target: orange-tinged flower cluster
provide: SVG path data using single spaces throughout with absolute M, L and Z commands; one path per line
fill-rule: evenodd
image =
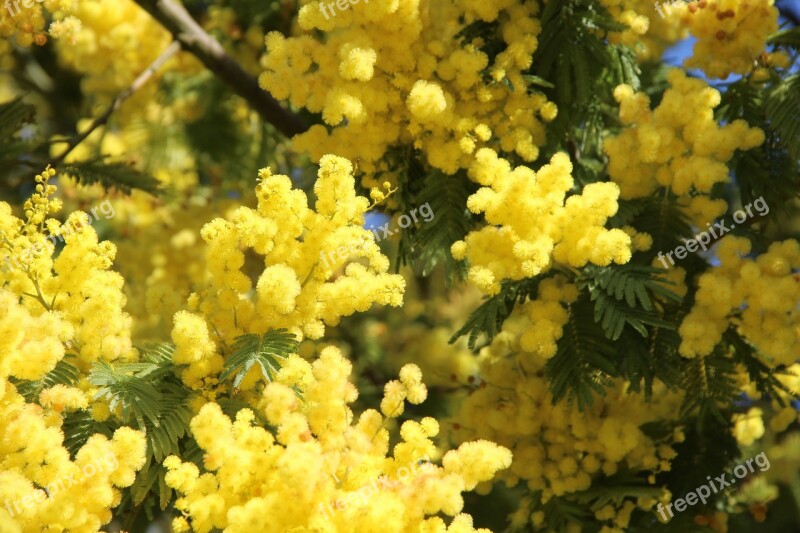
M 753 70 L 757 58 L 765 51 L 767 37 L 778 30 L 778 10 L 774 5 L 774 0 L 701 0 L 690 2 L 682 7 L 682 23 L 697 39 L 693 51 L 693 55 L 687 59 L 685 65 L 692 68 L 700 68 L 709 76 L 715 78 L 725 78 L 731 74 L 747 74 Z

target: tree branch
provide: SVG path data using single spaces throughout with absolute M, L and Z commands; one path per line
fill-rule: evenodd
M 136 0 L 137 4 L 147 11 L 179 41 L 184 49 L 198 58 L 203 64 L 232 89 L 234 93 L 245 99 L 258 113 L 264 119 L 286 136 L 292 136 L 306 131 L 308 127 L 300 117 L 284 108 L 268 93 L 261 88 L 256 79 L 246 72 L 235 60 L 228 56 L 219 42 L 205 31 L 191 16 L 182 5 L 173 0 Z
M 181 48 L 181 44 L 177 41 L 173 41 L 159 56 L 159 57 L 132 82 L 130 86 L 116 96 L 105 112 L 94 120 L 87 129 L 74 140 L 69 145 L 52 163 L 55 166 L 59 165 L 74 149 L 94 132 L 99 127 L 106 124 L 112 115 L 121 105 L 126 100 L 140 88 L 147 83 L 152 76 L 157 72 L 159 68 L 178 52 Z

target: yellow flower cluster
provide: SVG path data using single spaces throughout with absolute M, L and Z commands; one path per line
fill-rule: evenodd
M 763 412 L 761 408 L 753 407 L 746 413 L 734 414 L 732 418 L 733 424 L 732 434 L 740 445 L 747 446 L 751 445 L 765 434 L 765 428 L 762 416 Z
M 545 139 L 543 123 L 554 119 L 557 110 L 543 95 L 526 91 L 522 72 L 530 66 L 540 30 L 535 4 L 508 0 L 458 0 L 452 3 L 429 0 L 398 0 L 391 2 L 365 2 L 326 18 L 319 1 L 308 1 L 301 9 L 298 21 L 303 31 L 321 30 L 320 37 L 310 33 L 288 39 L 276 32 L 266 35 L 267 53 L 264 59 L 265 70 L 260 79 L 261 85 L 277 98 L 322 115 L 327 126 L 317 125 L 295 139 L 294 147 L 309 152 L 315 161 L 328 152 L 361 159 L 361 169 L 368 175 L 387 168 L 383 158 L 390 146 L 413 145 L 424 152 L 429 164 L 450 174 L 468 166 L 476 149 L 486 145 L 517 154 L 526 161 L 535 160 Z M 483 41 L 461 42 L 456 36 L 466 25 L 476 21 L 499 23 L 499 32 L 507 46 L 492 60 L 479 47 Z M 464 24 L 451 23 L 462 16 Z M 512 91 L 505 81 L 518 89 Z
M 61 201 L 48 199 L 55 189 L 48 181 L 55 173 L 51 168 L 37 177 L 36 193 L 25 203 L 26 221 L 15 218 L 8 203 L 0 203 L 0 246 L 8 259 L 5 266 L 0 272 L 0 284 L 23 301 L 25 309 L 38 320 L 40 316 L 50 314 L 66 324 L 55 328 L 59 335 L 68 335 L 66 341 L 79 358 L 79 366 L 86 368 L 99 358 L 110 360 L 135 358 L 130 336 L 131 317 L 122 310 L 126 300 L 122 290 L 124 278 L 109 269 L 115 257 L 115 246 L 109 242 L 99 243 L 94 229 L 86 223 L 92 217 L 82 212 L 73 212 L 64 224 L 46 216 L 61 208 Z M 64 241 L 64 246 L 57 258 L 52 258 L 56 241 Z
M 0 376 L 12 375 L 21 379 L 35 380 L 52 370 L 65 354 L 64 343 L 73 335 L 72 326 L 55 313 L 43 313 L 38 316 L 34 315 L 24 306 L 18 303 L 18 296 L 4 289 L 0 289 L 0 308 L 2 312 L 0 319 Z
M 744 258 L 751 250 L 750 240 L 728 235 L 721 240 L 718 249 L 720 264 L 700 276 L 694 306 L 679 328 L 682 341 L 679 350 L 684 357 L 705 356 L 711 354 L 715 346 L 721 341 L 723 333 L 732 326 L 767 358 L 771 366 L 794 363 L 800 343 L 800 312 L 796 303 L 800 300 L 800 284 L 791 273 L 800 267 L 800 244 L 794 240 L 772 243 L 767 252 L 754 259 Z
M 70 387 L 60 384 L 51 387 L 42 391 L 39 396 L 39 402 L 41 406 L 59 413 L 66 411 L 70 412 L 89 408 L 88 395 L 82 389 L 75 387 Z
M 0 203 L 0 229 L 4 252 L 19 256 L 18 267 L 0 272 L 0 505 L 0 533 L 30 533 L 42 531 L 97 531 L 111 520 L 111 511 L 121 500 L 120 488 L 130 486 L 145 460 L 145 438 L 140 432 L 127 428 L 118 429 L 111 440 L 93 434 L 72 460 L 63 445 L 62 411 L 88 408 L 87 395 L 83 389 L 57 385 L 41 392 L 38 404 L 27 403 L 8 379 L 39 380 L 65 356 L 67 347 L 78 355 L 77 364 L 85 370 L 90 362 L 100 357 L 110 360 L 130 354 L 129 319 L 122 311 L 121 277 L 107 270 L 113 257 L 113 246 L 98 244 L 96 234 L 78 220 L 81 213 L 73 213 L 65 226 L 46 216 L 60 208 L 60 202 L 47 199 L 55 190 L 48 182 L 55 172 L 49 169 L 37 177 L 36 193 L 25 203 L 26 221 L 14 217 L 8 204 Z M 55 235 L 60 235 L 66 243 L 59 257 L 52 260 Z
M 719 199 L 712 200 L 709 195 L 714 184 L 728 182 L 727 162 L 732 158 L 734 151 L 754 148 L 764 141 L 764 132 L 757 128 L 751 128 L 741 119 L 720 127 L 713 117 L 713 110 L 720 102 L 720 93 L 701 80 L 690 78 L 681 70 L 671 69 L 667 76 L 671 88 L 667 90 L 658 106 L 651 111 L 649 97 L 643 93 L 635 93 L 628 85 L 619 85 L 613 94 L 620 105 L 620 119 L 627 127 L 617 136 L 606 139 L 604 147 L 609 157 L 608 171 L 613 181 L 619 185 L 623 199 L 651 196 L 662 186 L 676 196 L 692 220 L 701 226 L 725 213 L 727 209 L 726 201 Z
M 389 420 L 373 409 L 362 412 L 356 422 L 349 406 L 358 396 L 356 388 L 348 381 L 352 366 L 336 348 L 327 347 L 313 364 L 292 355 L 272 383 L 265 388 L 259 411 L 276 430 L 275 435 L 254 424 L 255 413 L 248 409 L 241 410 L 232 422 L 214 402 L 205 405 L 191 423 L 192 432 L 204 453 L 204 475 L 197 467 L 174 456 L 165 460 L 167 485 L 181 493 L 175 507 L 184 514 L 173 521 L 174 530 L 204 533 L 216 528 L 231 533 L 257 531 L 302 531 L 371 533 L 375 531 L 474 532 L 471 516 L 460 514 L 464 504 L 461 492 L 473 490 L 478 483 L 489 481 L 497 471 L 509 467 L 512 458 L 509 450 L 486 441 L 468 442 L 444 455 L 441 466 L 420 461 L 433 459 L 437 451 L 431 439 L 439 433 L 438 423 L 432 418 L 403 422 L 399 440 L 390 451 Z M 406 394 L 408 401 L 423 401 L 425 390 L 418 367 L 409 364 L 401 370 L 400 381 L 388 383 L 386 401 L 401 388 Z M 455 517 L 448 527 L 438 513 Z M 393 406 L 394 417 L 402 410 Z
M 571 175 L 572 165 L 566 153 L 558 153 L 536 173 L 525 165 L 512 169 L 510 163 L 488 148 L 479 150 L 469 170 L 469 176 L 484 187 L 468 199 L 467 207 L 474 213 L 483 213 L 488 225 L 469 234 L 464 241 L 458 241 L 451 247 L 455 259 L 469 259 L 469 280 L 487 294 L 497 294 L 503 280 L 518 280 L 534 276 L 547 270 L 554 261 L 580 268 L 590 262 L 597 265 L 622 264 L 631 259 L 631 237 L 619 229 L 608 230 L 603 227 L 610 216 L 617 212 L 619 189 L 614 183 L 596 183 L 587 185 L 581 194 L 566 198 L 574 183 Z
M 778 30 L 778 10 L 774 5 L 774 0 L 704 0 L 690 3 L 680 6 L 682 23 L 697 40 L 694 46 L 693 55 L 686 60 L 685 66 L 692 68 L 700 68 L 711 78 L 725 78 L 731 74 L 747 74 L 753 70 L 757 59 L 765 51 L 767 37 Z
M 27 47 L 33 44 L 44 45 L 47 41 L 45 26 L 45 11 L 49 12 L 57 20 L 50 26 L 51 31 L 56 28 L 56 35 L 60 31 L 58 19 L 62 19 L 66 14 L 72 11 L 75 4 L 74 0 L 27 0 L 31 7 L 25 7 L 22 1 L 12 2 L 4 2 L 4 5 L 0 5 L 0 38 L 7 39 L 14 38 L 17 44 Z M 0 52 L 4 52 L 4 46 L 0 46 Z
M 689 31 L 681 25 L 681 17 L 682 11 L 676 6 L 686 4 L 684 0 L 671 1 L 635 0 L 602 0 L 602 4 L 607 8 L 616 21 L 627 26 L 625 31 L 612 33 L 609 38 L 611 42 L 623 44 L 634 49 L 640 61 L 659 61 L 666 48 L 687 35 Z
M 405 400 L 412 404 L 421 404 L 427 397 L 427 389 L 422 382 L 422 373 L 418 366 L 413 365 L 405 365 L 400 372 L 400 380 L 392 380 L 386 383 L 384 391 L 384 397 L 381 403 L 381 412 L 387 417 L 394 418 L 404 413 Z
M 217 345 L 211 338 L 207 323 L 202 317 L 187 311 L 179 311 L 174 316 L 174 324 L 171 335 L 172 340 L 176 347 L 173 357 L 173 362 L 179 365 L 188 365 L 181 372 L 181 379 L 190 387 L 198 389 L 210 384 L 214 384 L 216 378 L 206 379 L 218 373 L 223 369 L 223 358 L 217 352 Z M 252 380 L 245 383 L 245 388 L 255 382 Z M 254 377 L 257 372 L 251 372 Z
M 569 312 L 562 304 L 568 305 L 575 302 L 579 295 L 578 289 L 575 285 L 567 283 L 563 276 L 556 276 L 542 281 L 538 288 L 537 299 L 526 302 L 520 309 L 520 314 L 526 317 L 530 325 L 519 338 L 521 348 L 543 360 L 551 359 L 557 353 L 557 341 L 563 336 L 563 328 L 569 320 Z
M 381 252 L 371 232 L 363 227 L 365 214 L 370 207 L 369 199 L 356 195 L 352 164 L 347 159 L 327 155 L 322 159 L 315 188 L 316 198 L 315 210 L 310 208 L 305 192 L 293 189 L 290 178 L 262 170 L 256 192 L 258 203 L 257 209 L 242 207 L 236 209 L 226 219 L 218 218 L 202 227 L 201 235 L 206 244 L 207 279 L 189 298 L 190 317 L 188 313 L 176 317 L 175 325 L 182 333 L 172 331 L 182 363 L 197 362 L 211 372 L 214 344 L 208 336 L 212 331 L 221 342 L 228 343 L 244 333 L 262 334 L 271 329 L 287 328 L 299 338 L 320 339 L 327 325 L 336 326 L 341 317 L 365 311 L 375 303 L 394 306 L 401 305 L 405 283 L 402 276 L 388 273 L 389 261 Z M 245 252 L 249 249 L 259 259 L 246 266 Z M 342 251 L 330 259 L 329 252 L 333 250 Z
M 64 64 L 82 74 L 82 89 L 88 94 L 99 95 L 107 98 L 115 96 L 130 85 L 164 50 L 172 40 L 170 34 L 145 11 L 131 0 L 80 0 L 73 14 L 81 23 L 80 29 L 71 35 L 71 42 L 61 41 L 58 49 L 59 57 Z M 136 101 L 146 102 L 153 99 L 157 85 L 150 83 L 138 91 L 134 97 Z M 171 61 L 194 69 L 197 63 L 184 53 Z
M 143 466 L 145 459 L 145 439 L 143 434 L 126 427 L 118 429 L 110 440 L 101 435 L 92 435 L 71 461 L 68 451 L 62 446 L 64 437 L 60 427 L 62 418 L 34 404 L 27 404 L 6 379 L 7 375 L 0 371 L 0 503 L 0 533 L 32 533 L 44 531 L 98 531 L 112 519 L 111 509 L 118 505 L 122 495 L 118 489 L 130 486 L 134 481 L 136 471 Z
M 136 341 L 156 342 L 169 337 L 172 326 L 170 318 L 183 308 L 193 289 L 203 282 L 205 274 L 205 246 L 199 235 L 203 222 L 227 211 L 229 202 L 220 199 L 212 203 L 197 197 L 180 204 L 154 205 L 153 198 L 134 193 L 133 197 L 119 206 L 117 217 L 111 220 L 123 232 L 116 240 L 118 244 L 118 261 L 120 273 L 124 275 L 128 292 L 128 310 L 135 318 L 133 336 Z
M 457 442 L 478 438 L 495 442 L 512 450 L 514 459 L 510 469 L 499 474 L 499 478 L 511 486 L 524 481 L 529 490 L 540 494 L 540 501 L 523 500 L 520 510 L 512 516 L 512 524 L 521 527 L 531 522 L 536 530 L 544 530 L 542 505 L 554 497 L 589 489 L 595 478 L 612 475 L 624 469 L 654 473 L 671 470 L 671 460 L 677 455 L 671 445 L 684 439 L 677 423 L 682 394 L 668 391 L 660 382 L 654 387 L 652 400 L 648 402 L 639 394 L 630 392 L 623 380 L 617 381 L 591 406 L 581 411 L 576 404 L 561 401 L 554 405 L 543 371 L 547 358 L 525 350 L 525 338 L 531 327 L 530 321 L 515 312 L 489 347 L 480 351 L 480 385 L 465 399 L 453 421 L 452 438 Z M 623 500 L 599 510 L 594 518 L 612 528 L 606 531 L 620 531 L 627 527 L 631 514 L 637 507 L 648 511 L 657 501 L 640 497 L 637 501 Z M 673 425 L 672 435 L 662 440 L 654 440 L 642 431 L 641 426 L 656 421 Z M 561 321 L 563 309 L 554 310 L 555 322 Z M 544 290 L 545 294 L 559 290 L 554 284 Z M 567 285 L 562 290 L 568 297 L 574 288 Z
M 643 37 L 648 31 L 654 12 L 645 14 L 645 10 L 649 7 L 650 2 L 647 0 L 602 0 L 601 2 L 609 11 L 616 21 L 627 26 L 625 31 L 617 33 L 611 34 L 611 41 L 623 44 L 635 48 L 640 45 Z

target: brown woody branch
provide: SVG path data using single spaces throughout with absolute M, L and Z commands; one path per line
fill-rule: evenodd
M 284 108 L 268 93 L 261 88 L 256 79 L 249 74 L 233 59 L 225 51 L 220 43 L 199 25 L 182 5 L 173 0 L 135 0 L 144 9 L 172 34 L 175 40 L 181 43 L 182 48 L 195 56 L 236 94 L 245 99 L 264 120 L 270 123 L 279 131 L 289 137 L 306 131 L 309 127 L 300 117 Z

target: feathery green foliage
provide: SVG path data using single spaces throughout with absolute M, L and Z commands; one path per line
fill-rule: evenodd
M 452 344 L 464 335 L 468 335 L 468 347 L 472 350 L 477 350 L 477 341 L 483 333 L 487 336 L 486 343 L 490 343 L 501 329 L 503 324 L 513 310 L 516 305 L 523 303 L 528 299 L 535 298 L 539 284 L 545 276 L 513 282 L 509 281 L 503 283 L 499 294 L 487 298 L 470 316 L 467 321 L 448 341 Z
M 137 170 L 129 163 L 118 161 L 111 161 L 101 158 L 86 161 L 78 162 L 64 166 L 61 170 L 67 175 L 74 177 L 79 183 L 87 185 L 98 183 L 107 188 L 115 188 L 129 195 L 132 189 L 138 189 L 155 195 L 161 192 L 160 182 L 156 178 Z
M 594 319 L 593 305 L 584 293 L 578 301 L 568 306 L 569 319 L 564 328 L 564 332 L 557 345 L 557 353 L 546 363 L 545 372 L 551 390 L 553 404 L 565 399 L 569 401 L 577 400 L 580 409 L 590 406 L 594 403 L 594 394 L 602 395 L 616 373 L 614 362 L 616 348 L 607 338 L 603 329 Z
M 232 379 L 232 386 L 234 390 L 238 389 L 242 381 L 251 369 L 257 365 L 265 381 L 271 382 L 280 368 L 280 361 L 296 351 L 299 344 L 294 335 L 285 329 L 278 329 L 267 332 L 263 337 L 253 334 L 243 335 L 237 338 L 233 349 L 233 353 L 226 358 L 223 371 L 220 375 L 220 381 Z
M 79 369 L 71 362 L 77 357 L 73 354 L 68 354 L 57 363 L 54 369 L 49 372 L 39 380 L 34 381 L 18 380 L 11 379 L 15 385 L 18 392 L 25 398 L 27 402 L 36 402 L 41 392 L 56 385 L 61 385 L 72 386 L 76 384 L 80 374 Z
M 626 324 L 632 327 L 643 336 L 649 335 L 646 325 L 664 328 L 675 327 L 657 315 L 650 294 L 675 302 L 681 302 L 680 298 L 664 286 L 672 283 L 658 276 L 663 270 L 631 263 L 627 264 L 605 267 L 587 266 L 576 280 L 579 288 L 588 290 L 595 305 L 594 320 L 601 323 L 607 337 L 612 340 L 618 340 Z

